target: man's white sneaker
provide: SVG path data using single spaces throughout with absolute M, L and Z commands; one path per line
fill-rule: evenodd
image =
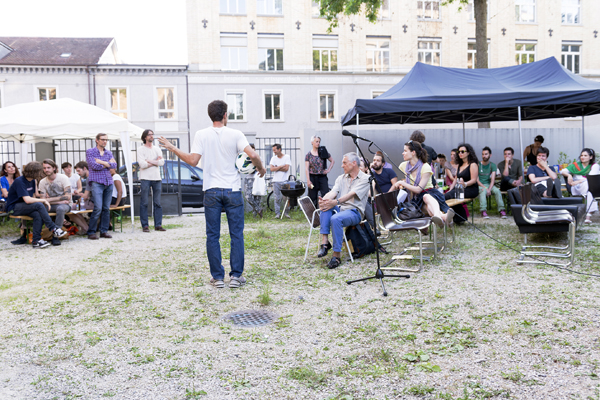
M 40 241 L 34 242 L 32 243 L 32 247 L 35 249 L 39 249 L 44 248 L 50 246 L 50 243 L 45 241 L 42 239 L 38 240 Z
M 65 231 L 64 231 L 60 228 L 56 228 L 53 234 L 55 238 L 57 238 L 61 239 L 67 236 L 68 236 L 69 233 Z

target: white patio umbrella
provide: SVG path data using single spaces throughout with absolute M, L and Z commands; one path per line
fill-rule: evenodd
M 0 139 L 14 140 L 21 143 L 21 164 L 27 164 L 26 144 L 57 139 L 88 139 L 93 138 L 99 133 L 104 133 L 112 140 L 121 140 L 125 161 L 128 167 L 127 172 L 130 193 L 133 194 L 133 183 L 130 139 L 141 137 L 143 129 L 131 123 L 127 120 L 96 106 L 84 103 L 68 98 L 64 98 L 56 100 L 18 104 L 0 109 Z M 132 230 L 134 221 L 133 195 L 131 195 L 131 210 Z

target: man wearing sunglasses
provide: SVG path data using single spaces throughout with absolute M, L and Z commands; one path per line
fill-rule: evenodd
M 91 192 L 94 205 L 94 209 L 91 214 L 88 232 L 88 239 L 93 240 L 99 239 L 96 233 L 98 222 L 100 218 L 100 237 L 105 238 L 113 237 L 107 233 L 109 228 L 110 218 L 110 206 L 112 198 L 113 188 L 113 179 L 110 173 L 110 169 L 116 169 L 117 165 L 111 151 L 106 149 L 108 137 L 105 133 L 99 133 L 96 137 L 96 147 L 86 150 L 86 157 L 89 171 L 88 188 L 91 184 Z

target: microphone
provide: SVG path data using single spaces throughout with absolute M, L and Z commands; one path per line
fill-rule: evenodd
M 353 138 L 351 139 L 356 140 L 358 139 L 372 143 L 373 142 L 369 140 L 358 136 L 352 133 L 347 130 L 343 130 L 342 133 L 343 136 L 347 136 Z

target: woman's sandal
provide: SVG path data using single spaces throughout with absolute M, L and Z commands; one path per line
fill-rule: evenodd
M 588 213 L 586 216 L 586 218 L 584 222 L 584 223 L 589 224 L 591 224 L 592 223 L 591 218 L 591 214 Z

